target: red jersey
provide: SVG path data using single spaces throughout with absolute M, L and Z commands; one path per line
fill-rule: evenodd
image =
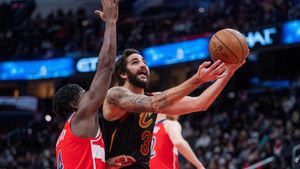
M 155 125 L 155 127 L 153 133 L 151 149 L 150 169 L 177 169 L 179 168 L 178 157 L 178 152 L 177 150 L 171 141 L 165 128 L 164 124 L 164 120 L 159 122 Z
M 70 123 L 75 113 L 74 112 L 69 119 L 65 124 L 63 129 L 57 141 L 56 146 L 56 155 L 57 169 L 105 169 L 105 149 L 102 134 L 99 127 L 97 136 L 94 138 L 82 138 L 77 136 L 73 134 Z

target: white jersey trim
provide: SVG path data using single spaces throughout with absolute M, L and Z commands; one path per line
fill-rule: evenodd
M 91 147 L 92 157 L 93 164 L 93 168 L 96 169 L 96 159 L 100 159 L 101 161 L 105 162 L 105 152 L 104 148 L 99 145 L 95 144 L 92 143 L 95 142 L 96 142 L 100 140 L 102 138 L 100 137 L 95 140 L 90 140 Z

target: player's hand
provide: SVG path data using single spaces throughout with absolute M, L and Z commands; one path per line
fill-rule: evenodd
M 226 69 L 223 74 L 218 77 L 221 78 L 227 76 L 232 76 L 236 71 L 238 69 L 243 65 L 246 63 L 245 59 L 242 63 L 234 64 L 226 64 Z
M 121 156 L 113 157 L 111 158 L 106 161 L 106 167 L 107 165 L 106 169 L 118 169 L 124 167 L 129 166 L 136 161 L 133 157 L 125 155 L 119 155 Z
M 232 76 L 236 71 L 238 69 L 246 63 L 246 60 L 243 60 L 243 62 L 235 64 L 227 64 L 225 65 L 226 69 L 222 75 L 218 77 L 221 78 L 225 76 Z M 246 58 L 247 58 L 250 52 L 249 48 L 248 51 Z
M 103 6 L 103 11 L 97 10 L 95 10 L 95 14 L 97 14 L 103 21 L 107 22 L 111 22 L 116 23 L 118 19 L 119 11 L 118 7 L 119 3 L 119 0 L 101 0 L 102 8 Z
M 219 60 L 218 60 L 212 64 L 211 65 L 211 61 L 207 61 L 203 63 L 199 66 L 198 71 L 196 75 L 196 79 L 197 78 L 199 83 L 203 83 L 208 82 L 214 80 L 215 80 L 224 72 L 226 68 L 224 63 Z

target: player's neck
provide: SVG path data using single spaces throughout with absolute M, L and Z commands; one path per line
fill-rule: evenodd
M 132 92 L 136 94 L 144 94 L 144 89 L 133 85 L 129 83 L 126 83 L 125 82 L 124 87 L 128 89 Z

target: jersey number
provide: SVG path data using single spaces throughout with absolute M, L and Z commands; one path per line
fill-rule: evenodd
M 151 143 L 151 139 L 152 135 L 150 131 L 144 131 L 142 134 L 142 139 L 143 143 L 140 148 L 140 150 L 141 154 L 145 156 L 145 155 L 149 154 L 150 147 Z
M 155 152 L 156 138 L 155 136 L 152 137 L 151 146 L 151 151 L 150 158 L 156 157 L 155 156 L 156 152 Z
M 62 159 L 62 154 L 60 149 L 58 154 L 57 161 L 57 169 L 64 169 L 64 167 Z

